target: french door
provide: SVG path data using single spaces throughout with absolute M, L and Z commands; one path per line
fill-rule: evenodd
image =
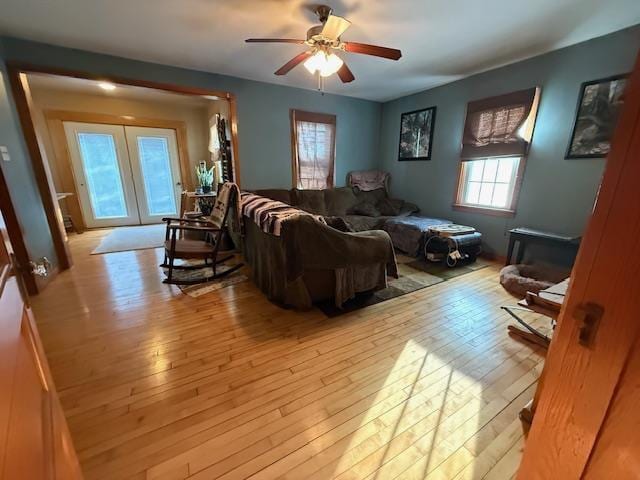
M 88 228 L 158 223 L 162 217 L 177 215 L 181 189 L 179 161 L 175 131 L 170 129 L 70 122 L 63 122 L 71 159 L 73 172 L 82 212 L 86 224 Z

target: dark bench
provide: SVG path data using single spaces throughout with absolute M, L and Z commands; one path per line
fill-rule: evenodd
M 518 227 L 510 230 L 510 236 L 506 261 L 506 265 L 510 265 L 513 254 L 515 243 L 518 242 L 518 249 L 516 257 L 516 264 L 520 264 L 523 260 L 525 251 L 528 244 L 539 244 L 567 248 L 577 251 L 580 243 L 581 237 L 574 237 L 522 227 Z

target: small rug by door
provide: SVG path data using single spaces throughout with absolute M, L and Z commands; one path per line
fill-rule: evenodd
M 184 293 L 192 298 L 196 298 L 208 293 L 247 281 L 248 277 L 241 273 L 241 269 L 226 276 L 209 282 L 192 285 L 176 285 Z M 180 280 L 194 280 L 203 279 L 212 274 L 211 266 L 204 268 L 192 270 L 184 270 L 174 269 L 173 278 Z M 231 268 L 239 262 L 237 259 L 232 259 L 227 262 L 222 263 L 217 266 L 217 272 L 221 273 Z M 168 269 L 163 268 L 166 277 Z M 186 264 L 192 263 L 192 261 L 185 261 Z M 193 262 L 201 263 L 199 260 Z
M 348 301 L 339 309 L 332 300 L 316 304 L 321 311 L 331 318 L 410 293 L 417 291 L 483 268 L 491 264 L 483 259 L 478 259 L 473 263 L 450 268 L 440 263 L 435 263 L 402 255 L 397 256 L 399 279 L 389 279 L 387 288 L 371 293 L 365 293 L 357 294 L 355 298 Z
M 166 225 L 164 224 L 122 227 L 115 227 L 109 234 L 103 238 L 98 246 L 92 251 L 91 255 L 116 252 L 158 248 L 163 246 L 165 237 Z

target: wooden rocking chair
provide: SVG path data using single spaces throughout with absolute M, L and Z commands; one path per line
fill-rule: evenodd
M 228 269 L 217 273 L 216 265 L 233 258 L 233 254 L 220 259 L 217 258 L 220 245 L 225 231 L 230 208 L 237 199 L 238 187 L 232 183 L 225 183 L 221 187 L 209 219 L 163 218 L 167 225 L 164 245 L 165 251 L 164 261 L 160 266 L 168 269 L 167 277 L 162 283 L 181 285 L 190 285 L 212 281 L 225 276 L 239 269 L 243 264 L 235 265 Z M 174 279 L 174 270 L 191 270 L 200 269 L 211 266 L 212 274 L 204 278 L 192 280 Z M 205 240 L 194 240 L 181 238 L 179 234 L 186 231 L 205 234 Z M 178 265 L 174 263 L 176 259 L 186 260 L 198 259 L 204 262 L 194 265 Z

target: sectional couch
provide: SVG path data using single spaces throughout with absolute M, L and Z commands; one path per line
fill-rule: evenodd
M 361 191 L 356 188 L 345 187 L 320 190 L 279 189 L 257 190 L 257 194 L 295 206 L 305 211 L 325 217 L 328 224 L 342 230 L 357 232 L 383 229 L 384 224 L 390 219 L 408 216 L 419 211 L 418 207 L 411 203 L 389 197 L 386 190 L 382 188 L 370 191 Z

